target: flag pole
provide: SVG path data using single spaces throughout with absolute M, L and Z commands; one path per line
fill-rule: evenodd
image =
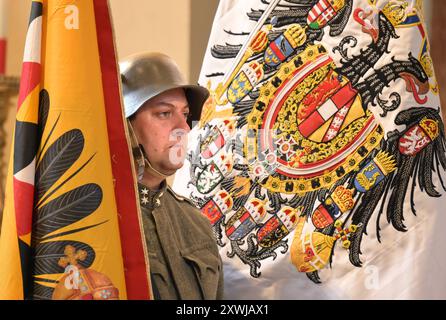
M 6 69 L 7 44 L 7 34 L 8 14 L 9 0 L 0 0 L 0 75 L 5 75 Z

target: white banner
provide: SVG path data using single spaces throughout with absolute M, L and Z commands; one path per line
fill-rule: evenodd
M 439 98 L 420 1 L 387 0 L 251 0 L 247 1 L 221 0 L 215 19 L 199 83 L 211 89 L 211 96 L 204 108 L 200 124 L 191 131 L 188 161 L 176 177 L 173 189 L 193 200 L 210 220 L 224 261 L 226 299 L 385 299 L 446 298 L 445 251 L 446 235 L 442 230 L 446 224 L 444 174 L 446 166 L 444 126 L 441 119 Z

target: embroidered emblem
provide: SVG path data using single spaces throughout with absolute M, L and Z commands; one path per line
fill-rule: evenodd
M 119 299 L 119 293 L 117 289 L 106 275 L 97 272 L 89 268 L 85 268 L 82 266 L 82 262 L 87 261 L 89 253 L 85 250 L 79 249 L 71 245 L 67 245 L 64 250 L 64 256 L 59 259 L 58 265 L 65 269 L 65 273 L 59 280 L 53 292 L 52 298 L 58 300 L 115 300 Z
M 414 190 L 420 190 L 432 197 L 440 197 L 431 179 L 446 169 L 444 129 L 438 105 L 437 88 L 426 38 L 418 7 L 413 7 L 403 0 L 387 1 L 315 0 L 284 10 L 276 1 L 258 2 L 260 8 L 248 13 L 249 19 L 257 23 L 249 30 L 230 31 L 243 41 L 237 45 L 225 43 L 213 43 L 211 47 L 212 60 L 230 59 L 228 70 L 212 70 L 207 76 L 211 95 L 204 108 L 196 147 L 189 152 L 190 196 L 211 223 L 219 245 L 228 247 L 227 259 L 238 259 L 248 268 L 252 277 L 261 277 L 262 261 L 289 252 L 294 266 L 315 282 L 320 282 L 318 272 L 330 263 L 335 252 L 348 255 L 351 265 L 361 267 L 361 246 L 366 230 L 377 226 L 376 235 L 380 241 L 381 214 L 373 221 L 372 214 L 378 206 L 396 231 L 405 231 L 404 218 L 409 205 L 414 212 Z M 419 36 L 420 49 L 413 52 L 397 44 L 401 33 L 408 30 Z M 382 124 L 394 121 L 395 130 L 391 131 Z

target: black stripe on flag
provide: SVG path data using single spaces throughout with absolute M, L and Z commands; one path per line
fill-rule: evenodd
M 19 247 L 21 267 L 22 275 L 23 288 L 24 300 L 28 300 L 32 298 L 33 281 L 32 274 L 32 249 L 30 246 L 20 239 L 19 240 Z
M 40 2 L 33 1 L 32 4 L 31 12 L 30 16 L 29 25 L 31 24 L 33 20 L 41 16 L 42 16 L 43 8 L 43 4 Z
M 32 162 L 36 155 L 38 146 L 38 141 L 37 132 L 38 128 L 37 124 L 26 122 L 22 122 L 16 121 L 15 137 L 14 146 L 14 175 L 28 166 Z

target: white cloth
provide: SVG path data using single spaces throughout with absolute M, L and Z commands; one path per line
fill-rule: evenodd
M 275 257 L 259 258 L 258 277 L 250 274 L 250 268 L 238 255 L 228 256 L 234 249 L 225 231 L 237 210 L 226 212 L 222 225 L 214 230 L 222 235 L 220 252 L 224 262 L 226 299 L 446 299 L 446 276 L 444 270 L 446 263 L 446 236 L 444 232 L 446 199 L 445 192 L 439 179 L 434 159 L 421 163 L 432 168 L 432 182 L 441 196 L 433 198 L 427 194 L 425 188 L 420 188 L 420 170 L 411 169 L 412 177 L 407 181 L 393 181 L 389 193 L 399 184 L 407 183 L 407 192 L 404 196 L 404 218 L 405 232 L 396 230 L 387 218 L 387 204 L 390 198 L 381 193 L 379 198 L 386 199 L 384 210 L 379 220 L 380 242 L 377 237 L 378 204 L 366 226 L 367 232 L 363 237 L 360 246 L 362 267 L 354 266 L 349 260 L 349 250 L 343 249 L 341 240 L 336 241 L 331 262 L 318 272 L 321 283 L 315 284 L 303 272 L 299 272 L 291 260 L 290 253 L 296 229 L 282 239 L 288 246 L 274 249 Z M 345 62 L 336 48 L 347 37 L 353 37 L 344 48 L 349 59 L 362 54 L 375 41 L 378 45 L 385 35 L 379 32 L 380 15 L 386 14 L 388 22 L 392 14 L 405 13 L 402 18 L 392 22 L 395 35 L 390 35 L 387 52 L 378 53 L 379 57 L 355 83 L 351 75 L 362 72 L 359 68 L 352 73 L 343 75 L 361 93 L 359 84 L 396 60 L 409 61 L 409 54 L 420 63 L 430 78 L 423 84 L 429 86 L 428 92 L 422 92 L 419 82 L 415 87 L 402 72 L 377 94 L 366 107 L 372 113 L 376 123 L 384 129 L 383 140 L 389 144 L 389 134 L 397 130 L 399 138 L 409 131 L 408 125 L 395 123 L 401 111 L 422 110 L 434 110 L 439 112 L 440 104 L 434 74 L 429 72 L 429 52 L 422 47 L 426 44 L 425 30 L 422 19 L 421 1 L 354 0 L 336 1 L 340 6 L 337 18 L 319 29 L 310 30 L 308 15 L 322 1 L 279 0 L 262 25 L 249 18 L 259 10 L 268 10 L 268 4 L 258 0 L 221 0 L 215 18 L 199 82 L 205 87 L 211 79 L 211 89 L 215 90 L 218 84 L 225 81 L 241 56 L 217 56 L 229 51 L 218 51 L 217 45 L 243 45 L 244 51 L 253 35 L 272 20 L 275 25 L 269 30 L 268 45 L 295 23 L 306 29 L 307 40 L 272 71 L 265 68 L 264 54 L 257 55 L 245 62 L 245 66 L 252 61 L 258 61 L 264 69 L 265 75 L 256 86 L 255 90 L 268 85 L 273 77 L 284 71 L 282 67 L 310 45 L 322 45 L 336 66 L 337 74 L 342 73 L 341 68 Z M 196 178 L 212 160 L 220 167 L 216 159 L 223 154 L 236 158 L 241 156 L 228 151 L 230 142 L 236 141 L 234 132 L 223 149 L 211 159 L 200 158 L 201 164 L 192 170 L 189 162 L 177 173 L 174 183 L 174 190 L 185 196 L 194 198 L 201 208 L 212 196 L 215 200 L 217 189 L 232 192 L 234 204 L 239 195 L 227 182 L 233 182 L 235 177 L 243 177 L 243 172 L 230 168 L 220 186 L 204 194 L 198 191 Z M 434 150 L 425 148 L 413 156 L 420 160 L 429 158 L 432 152 L 444 157 L 444 150 L 437 145 L 444 145 L 444 136 L 440 133 L 435 139 Z M 401 101 L 396 109 L 386 112 L 377 104 L 378 98 L 388 100 L 394 92 L 399 94 Z M 239 246 L 246 254 L 248 235 L 256 235 L 260 227 L 278 212 L 268 211 L 249 234 L 242 238 Z M 199 136 L 206 132 L 206 128 L 195 127 L 190 134 L 190 151 L 197 155 L 200 142 Z M 407 164 L 398 150 L 389 151 L 382 145 L 376 145 L 374 154 L 383 149 L 393 156 L 398 165 Z M 308 212 L 314 213 L 314 209 L 321 204 L 321 197 L 326 197 L 332 190 L 318 189 L 318 198 Z M 316 231 L 308 215 L 301 237 Z M 369 155 L 357 169 L 347 174 L 351 182 L 356 174 L 374 156 Z M 225 104 L 215 106 L 215 113 L 237 105 L 226 100 Z M 416 184 L 413 201 L 417 216 L 411 212 L 411 188 L 414 180 Z M 347 210 L 341 217 L 347 228 L 353 218 Z M 361 192 L 355 192 L 355 202 L 361 202 Z M 394 176 L 409 168 L 396 167 Z M 256 96 L 246 96 L 241 101 L 257 100 Z M 279 18 L 287 15 L 295 18 L 285 22 Z M 444 181 L 445 168 L 439 165 L 440 174 Z M 245 172 L 252 184 L 256 176 Z M 270 210 L 273 206 L 266 197 L 266 208 Z M 239 114 L 236 121 L 248 117 L 244 114 Z M 340 157 L 344 159 L 350 155 L 340 152 Z M 254 244 L 260 250 L 257 238 L 253 238 Z M 362 94 L 361 99 L 363 106 L 367 94 Z M 437 127 L 442 128 L 443 124 L 439 119 Z M 342 25 L 340 14 L 346 17 Z M 260 194 L 265 195 L 266 191 L 264 186 Z M 293 193 L 283 196 L 291 199 Z M 211 124 L 223 120 L 216 118 Z M 251 193 L 247 199 L 252 199 L 255 195 Z M 378 33 L 373 41 L 373 31 Z M 310 41 L 309 34 L 316 37 Z M 351 12 L 345 8 L 351 5 Z M 355 212 L 358 218 L 362 212 Z M 246 148 L 247 140 L 242 140 Z

